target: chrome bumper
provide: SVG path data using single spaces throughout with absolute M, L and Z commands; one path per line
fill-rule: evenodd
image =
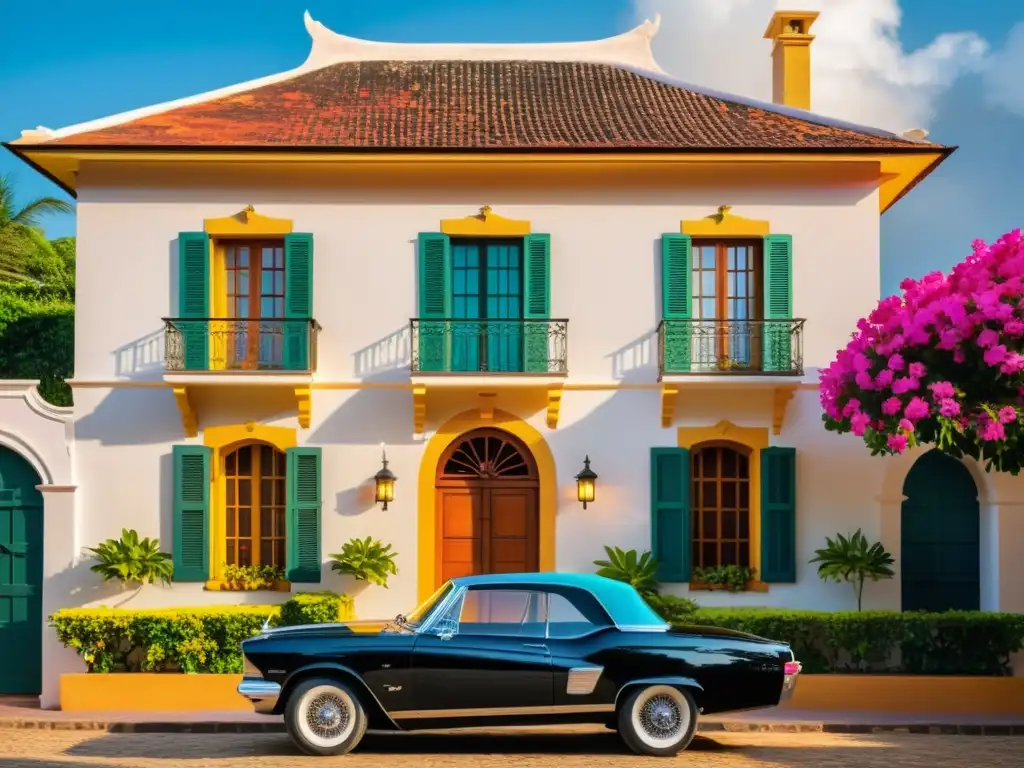
M 784 679 L 779 702 L 781 704 L 789 700 L 794 693 L 798 677 L 802 669 L 802 665 L 799 662 L 794 661 L 785 663 Z
M 281 686 L 277 683 L 271 682 L 260 678 L 244 677 L 236 689 L 238 693 L 251 701 L 256 712 L 262 714 L 271 714 L 281 693 Z

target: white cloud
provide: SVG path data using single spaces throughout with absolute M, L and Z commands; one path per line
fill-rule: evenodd
M 823 12 L 811 31 L 817 36 L 812 46 L 812 111 L 854 122 L 898 132 L 919 127 L 929 128 L 938 98 L 964 73 L 981 71 L 987 64 L 988 44 L 974 32 L 951 32 L 940 35 L 922 49 L 905 51 L 898 37 L 902 14 L 897 0 L 703 0 L 633 0 L 639 18 L 652 18 L 660 11 L 664 19 L 653 45 L 655 57 L 665 71 L 684 81 L 767 101 L 771 100 L 771 41 L 761 39 L 775 7 Z M 1024 64 L 1024 25 L 1018 25 L 1014 58 Z M 1004 78 L 1018 79 L 1022 66 L 1012 72 L 1004 67 Z M 1018 111 L 1024 115 L 1024 91 L 1015 103 Z
M 1004 47 L 991 57 L 985 72 L 985 98 L 988 103 L 1003 108 L 1020 117 L 1024 117 L 1024 78 L 1020 77 L 1024 69 L 1024 22 L 1019 22 L 1011 29 Z

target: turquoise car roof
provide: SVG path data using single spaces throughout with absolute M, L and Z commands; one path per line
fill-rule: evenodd
M 657 614 L 631 585 L 594 574 L 580 573 L 543 572 L 538 573 L 489 574 L 454 578 L 452 582 L 457 586 L 474 587 L 493 585 L 533 587 L 540 589 L 555 587 L 572 587 L 587 590 L 599 601 L 618 628 L 661 630 L 668 628 L 666 622 Z

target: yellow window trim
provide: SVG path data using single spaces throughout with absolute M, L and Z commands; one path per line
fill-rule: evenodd
M 211 254 L 209 294 L 211 298 L 211 316 L 215 318 L 228 318 L 225 246 L 230 239 L 254 238 L 283 239 L 285 235 L 292 233 L 294 225 L 292 219 L 274 218 L 257 214 L 251 205 L 233 216 L 204 219 L 204 230 L 211 238 Z M 224 370 L 227 365 L 226 345 L 222 342 L 227 329 L 227 322 L 210 322 L 209 370 Z
M 223 556 L 226 537 L 226 501 L 225 458 L 233 450 L 246 444 L 268 444 L 282 452 L 297 446 L 297 429 L 290 427 L 269 426 L 249 421 L 241 424 L 216 426 L 203 429 L 203 444 L 212 449 L 210 501 L 211 516 L 210 521 L 210 548 L 211 578 L 207 585 L 208 589 L 224 589 L 224 579 Z M 280 582 L 274 585 L 274 590 L 287 591 L 286 582 Z
M 481 237 L 512 237 L 523 236 L 531 234 L 531 222 L 526 220 L 517 220 L 506 218 L 494 213 L 490 206 L 483 206 L 477 214 L 458 219 L 447 219 L 441 220 L 440 231 L 450 236 Z
M 527 423 L 512 414 L 495 409 L 491 418 L 483 418 L 477 408 L 454 417 L 441 425 L 426 445 L 421 461 L 418 482 L 418 602 L 424 602 L 438 587 L 436 576 L 436 476 L 438 464 L 446 448 L 462 435 L 475 429 L 485 427 L 501 429 L 520 439 L 531 452 L 537 467 L 539 484 L 538 500 L 539 508 L 539 571 L 546 572 L 555 570 L 555 540 L 558 499 L 556 470 L 553 455 L 543 435 Z
M 770 444 L 769 427 L 744 427 L 738 426 L 729 421 L 723 420 L 713 426 L 699 427 L 679 427 L 677 434 L 678 447 L 690 450 L 710 442 L 729 442 L 750 449 L 751 455 L 749 461 L 750 473 L 750 563 L 755 572 L 755 591 L 760 591 L 761 558 L 761 450 Z
M 683 220 L 680 224 L 680 230 L 681 234 L 697 237 L 717 237 L 721 238 L 744 237 L 763 237 L 771 233 L 770 223 L 765 220 L 756 220 L 730 214 L 731 206 L 721 205 L 715 214 L 696 220 Z

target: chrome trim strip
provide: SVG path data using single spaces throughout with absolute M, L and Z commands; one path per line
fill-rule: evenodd
M 261 678 L 243 677 L 237 688 L 237 692 L 252 703 L 256 712 L 262 714 L 270 714 L 274 708 L 281 693 L 282 689 L 281 685 Z
M 486 717 L 528 715 L 582 714 L 614 712 L 614 704 L 591 704 L 589 705 L 530 706 L 526 707 L 502 707 L 462 709 L 411 710 L 396 711 L 389 713 L 394 720 L 421 719 L 433 719 L 471 717 Z
M 592 694 L 603 672 L 603 667 L 598 667 L 585 667 L 573 668 L 569 670 L 566 691 L 567 695 L 587 695 Z
M 349 624 L 344 622 L 332 622 L 330 623 L 321 623 L 285 626 L 279 627 L 267 627 L 262 629 L 257 637 L 262 636 L 269 636 L 289 633 L 313 628 L 318 629 L 349 628 Z

